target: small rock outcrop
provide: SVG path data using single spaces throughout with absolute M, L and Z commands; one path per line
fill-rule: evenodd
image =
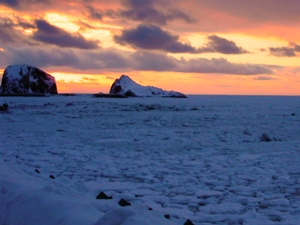
M 57 88 L 55 78 L 49 74 L 35 67 L 27 65 L 9 65 L 5 70 L 3 74 L 1 87 L 0 90 L 0 94 L 7 95 L 20 95 L 41 94 L 57 94 Z
M 151 97 L 155 96 L 162 97 L 185 98 L 187 97 L 183 94 L 179 92 L 173 91 L 166 91 L 160 88 L 155 87 L 151 86 L 143 86 L 139 84 L 134 81 L 129 77 L 123 74 L 120 78 L 115 80 L 111 87 L 109 94 L 112 95 L 121 95 L 125 97 Z

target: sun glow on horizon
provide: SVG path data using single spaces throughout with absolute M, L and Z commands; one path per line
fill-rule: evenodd
M 106 75 L 84 74 L 78 73 L 56 72 L 51 72 L 50 74 L 55 77 L 56 82 L 60 93 L 72 92 L 73 93 L 89 93 L 108 92 L 109 89 L 112 83 L 112 79 L 110 76 Z

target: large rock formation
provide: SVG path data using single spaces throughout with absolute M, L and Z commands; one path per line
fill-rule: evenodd
M 45 93 L 53 94 L 57 94 L 57 88 L 55 78 L 49 74 L 37 68 L 27 65 L 9 65 L 5 70 L 3 74 L 1 87 L 0 90 L 0 94 L 9 95 L 18 95 L 41 94 L 47 94 Z
M 173 91 L 166 91 L 160 88 L 155 87 L 151 86 L 143 86 L 139 84 L 134 81 L 129 77 L 123 74 L 120 78 L 115 80 L 111 87 L 109 94 L 114 95 L 121 95 L 127 97 L 150 97 L 155 96 L 164 97 L 185 98 L 187 97 L 183 94 L 179 92 Z

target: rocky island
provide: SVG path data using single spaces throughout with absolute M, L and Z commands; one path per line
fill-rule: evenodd
M 135 97 L 161 97 L 180 98 L 186 98 L 186 96 L 182 93 L 175 91 L 167 91 L 160 88 L 155 87 L 151 86 L 143 86 L 139 84 L 132 80 L 129 76 L 123 74 L 120 78 L 115 80 L 110 89 L 109 94 L 105 94 L 101 93 L 97 94 L 94 94 L 94 97 L 114 97 L 118 98 Z
M 57 94 L 57 86 L 54 77 L 38 68 L 32 66 L 26 65 L 9 65 L 5 70 L 3 74 L 1 87 L 0 88 L 0 94 L 6 96 L 4 95 L 11 96 L 37 96 L 39 95 L 44 96 L 47 94 Z

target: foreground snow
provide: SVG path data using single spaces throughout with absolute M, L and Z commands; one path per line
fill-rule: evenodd
M 185 224 L 188 219 L 194 224 L 274 224 L 297 225 L 300 220 L 300 166 L 299 162 L 300 150 L 300 102 L 298 97 L 245 97 L 191 96 L 187 99 L 136 98 L 122 99 L 101 99 L 83 95 L 81 96 L 38 98 L 0 98 L 9 104 L 9 112 L 1 112 L 0 149 L 0 224 L 11 225 L 26 224 L 118 225 Z M 101 191 L 113 199 L 95 199 Z M 121 207 L 118 202 L 123 198 L 132 206 Z

